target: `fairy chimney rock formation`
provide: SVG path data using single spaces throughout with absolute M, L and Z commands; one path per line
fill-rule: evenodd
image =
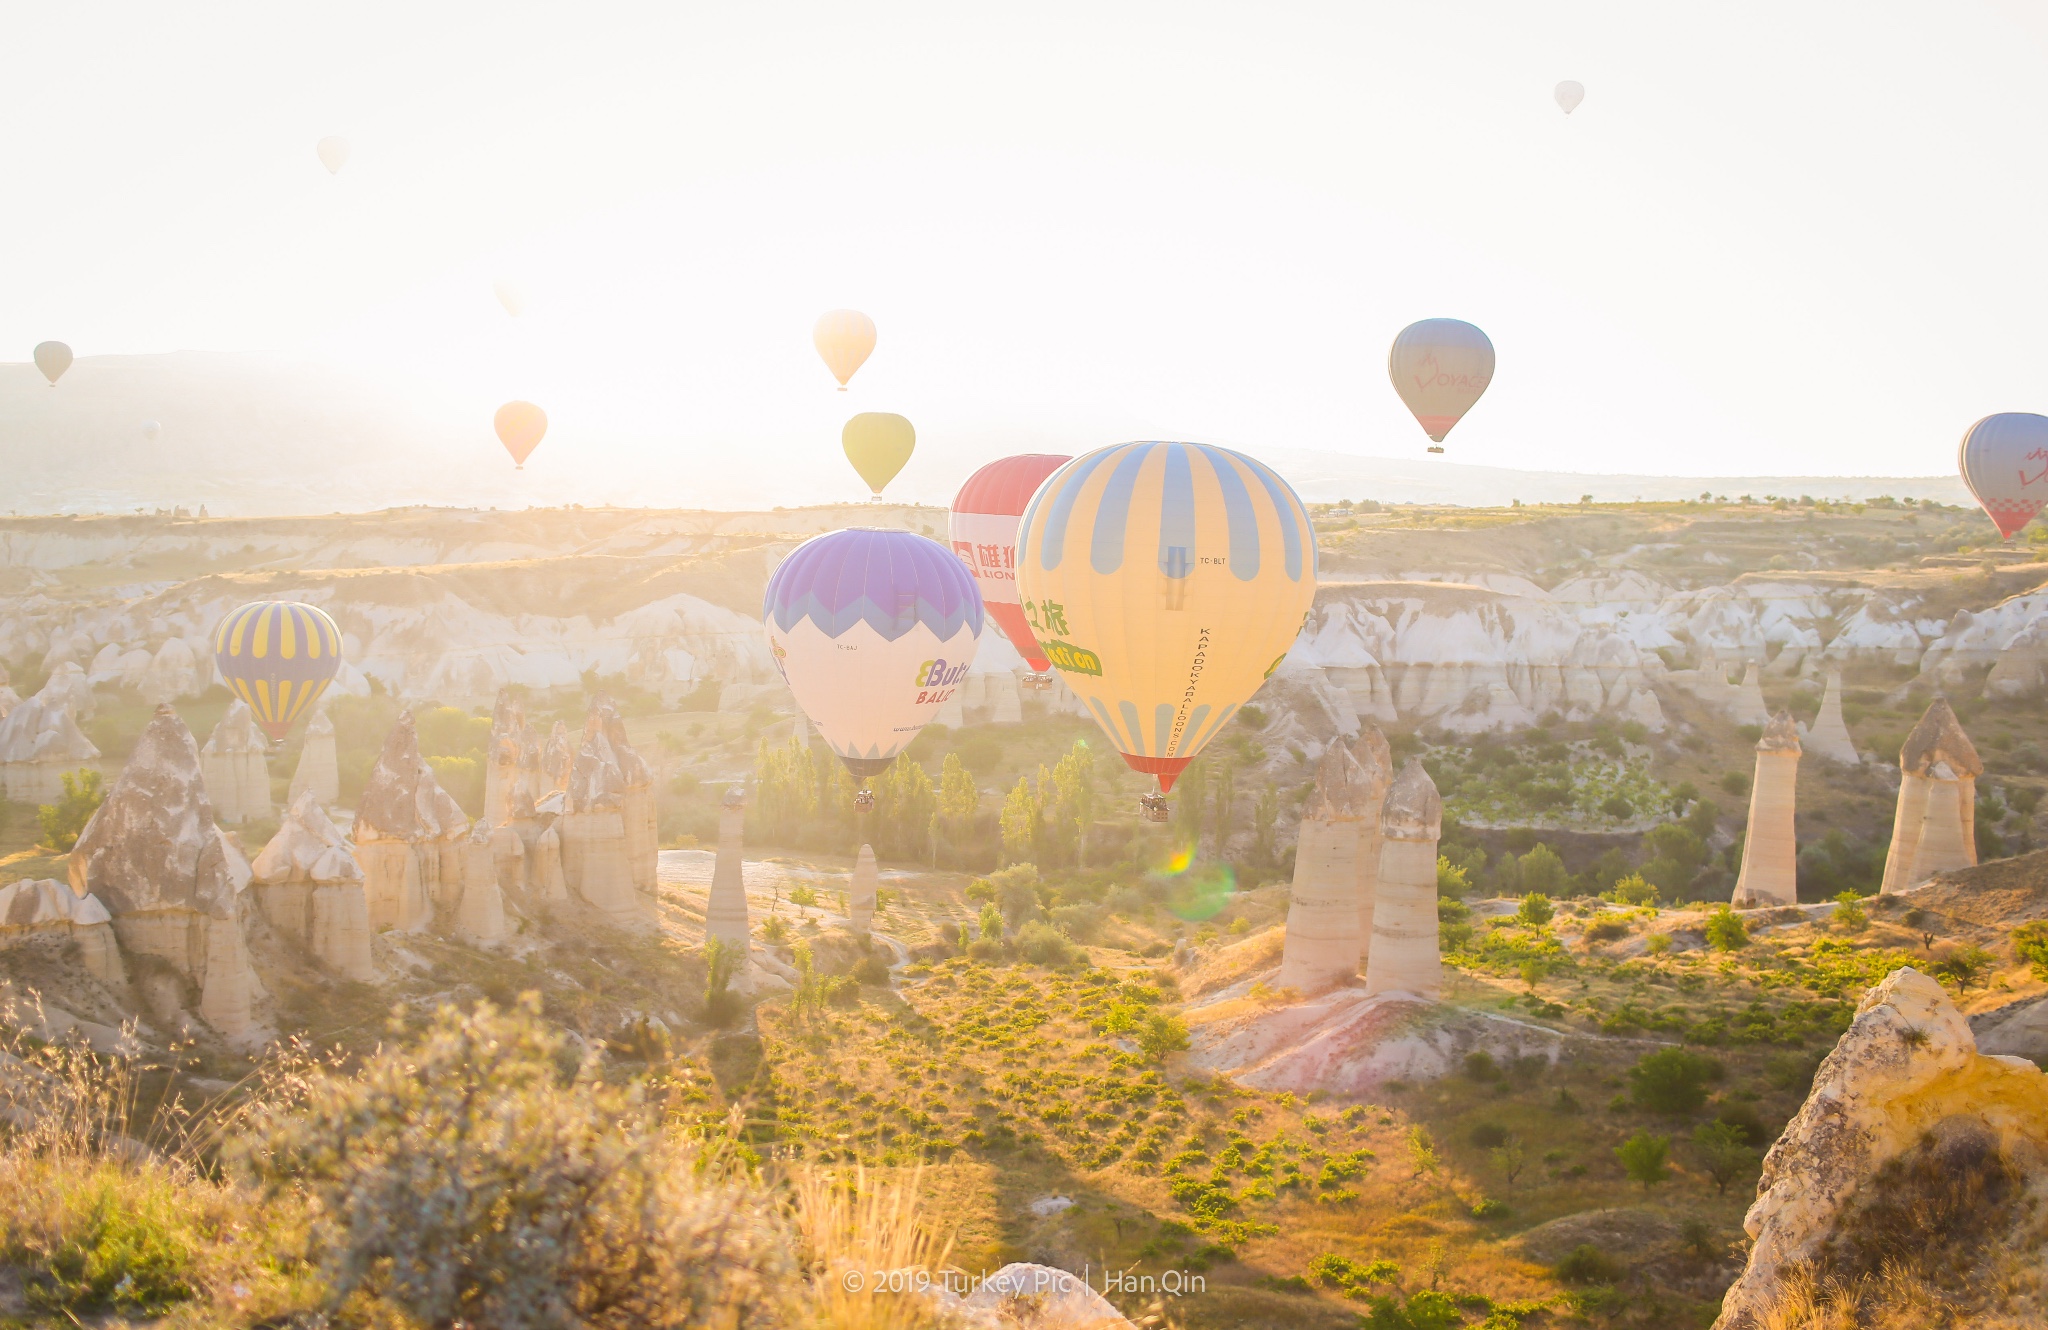
M 1017 676 L 1010 671 L 1002 670 L 987 675 L 987 694 L 991 709 L 990 723 L 1001 725 L 1022 724 L 1021 693 Z
M 370 942 L 371 932 L 364 874 L 345 839 L 310 789 L 295 796 L 279 829 L 251 864 L 256 900 L 272 926 L 296 940 L 327 970 L 345 979 L 368 982 L 373 976 Z
M 1763 669 L 1761 662 L 1754 660 L 1748 662 L 1742 681 L 1734 688 L 1730 703 L 1731 716 L 1739 724 L 1768 724 L 1772 717 L 1761 691 L 1760 685 Z
M 1278 985 L 1308 996 L 1348 982 L 1357 973 L 1361 954 L 1359 893 L 1360 885 L 1360 818 L 1372 795 L 1370 775 L 1341 741 L 1332 741 L 1318 763 L 1315 791 L 1304 810 L 1299 835 Z
M 1936 873 L 1977 863 L 1974 832 L 1975 780 L 1984 767 L 1945 696 L 1936 698 L 1905 740 L 1900 753 L 1901 778 L 1894 827 L 1880 892 L 1895 893 L 1924 882 Z
M 1377 725 L 1365 720 L 1351 746 L 1351 755 L 1367 775 L 1367 794 L 1360 804 L 1357 823 L 1359 832 L 1357 906 L 1360 953 L 1357 973 L 1364 973 L 1372 936 L 1383 835 L 1382 822 L 1385 801 L 1395 770 L 1390 745 Z
M 523 708 L 508 690 L 501 690 L 495 702 L 487 753 L 486 784 L 483 817 L 497 826 L 504 827 L 522 814 L 532 816 L 531 804 L 538 792 L 530 787 L 528 776 L 537 774 L 537 752 L 530 772 L 526 754 L 532 738 L 528 733 Z
M 77 896 L 66 883 L 46 879 L 17 881 L 0 887 L 0 951 L 48 949 L 62 959 L 68 958 L 106 986 L 118 990 L 126 985 L 127 977 L 107 909 L 96 896 Z
M 221 823 L 237 823 L 268 818 L 272 812 L 267 756 L 269 744 L 256 725 L 254 716 L 247 704 L 237 699 L 231 704 L 201 750 L 201 763 L 209 798 Z
M 468 835 L 469 821 L 455 802 L 439 785 L 430 766 L 420 754 L 416 726 L 409 710 L 399 715 L 370 774 L 358 807 L 352 831 L 364 877 L 371 929 L 417 930 L 433 921 L 436 905 L 459 903 L 459 888 L 452 895 L 443 884 L 444 871 L 463 872 L 457 849 Z
M 1788 711 L 1774 716 L 1756 745 L 1756 761 L 1742 861 L 1732 901 L 1740 909 L 1796 903 L 1797 849 L 1795 829 L 1795 798 L 1801 747 L 1796 727 Z
M 1804 736 L 1803 749 L 1822 758 L 1849 765 L 1859 764 L 1861 760 L 1846 726 L 1841 707 L 1841 675 L 1839 670 L 1831 670 L 1827 675 L 1824 694 L 1816 719 Z
M 539 786 L 536 790 L 536 801 L 550 791 L 567 790 L 573 773 L 578 751 L 563 722 L 557 720 L 542 750 Z
M 621 779 L 620 809 L 625 832 L 627 861 L 634 889 L 646 897 L 645 906 L 651 913 L 657 892 L 659 844 L 658 814 L 654 785 L 654 773 L 630 742 L 625 724 L 608 695 L 600 692 L 593 698 L 590 725 L 602 729 Z
M 510 935 L 493 847 L 494 830 L 488 821 L 479 820 L 473 826 L 462 847 L 466 862 L 461 895 L 457 903 L 453 931 L 457 936 L 475 945 L 493 947 L 505 941 Z
M 1954 1174 L 1987 1160 L 2037 1160 L 2048 1151 L 2048 1084 L 2039 1068 L 2022 1058 L 1981 1054 L 1969 1024 L 1940 985 L 1912 968 L 1900 968 L 1863 996 L 1852 1025 L 1821 1064 L 1805 1103 L 1766 1155 L 1755 1199 L 1743 1222 L 1752 1243 L 1745 1269 L 1725 1295 L 1715 1330 L 1762 1330 L 1785 1289 L 1786 1278 L 1833 1244 L 1854 1241 L 1858 1208 L 1889 1190 L 1879 1173 L 1889 1162 L 1916 1157 L 1938 1174 Z M 2031 1307 L 2025 1315 L 1998 1325 L 2037 1323 Z M 2001 1240 L 1995 1229 L 1983 1241 Z
M 1382 841 L 1372 936 L 1367 953 L 1366 993 L 1401 992 L 1429 1000 L 1441 996 L 1442 974 L 1438 929 L 1436 873 L 1437 845 L 1441 828 L 1442 802 L 1436 787 L 1419 759 L 1410 758 L 1394 779 L 1386 795 L 1381 819 Z
M 197 989 L 199 1017 L 232 1040 L 254 1028 L 253 1005 L 260 991 L 244 942 L 243 898 L 252 873 L 240 850 L 218 825 L 201 776 L 199 745 L 173 709 L 161 704 L 139 738 L 131 758 L 84 829 L 69 857 L 69 882 L 74 895 L 97 897 L 111 914 L 114 933 L 126 955 L 160 958 Z
M 16 802 L 32 804 L 55 803 L 63 797 L 62 776 L 97 761 L 101 752 L 87 739 L 77 725 L 75 700 L 53 682 L 30 699 L 13 707 L 0 722 L 0 796 Z
M 172 702 L 201 694 L 211 681 L 211 661 L 203 663 L 189 642 L 173 636 L 160 647 L 144 672 L 137 687 L 144 700 L 154 705 Z
M 877 860 L 872 847 L 864 843 L 860 848 L 853 871 L 849 905 L 849 924 L 854 931 L 864 933 L 869 930 L 876 907 L 879 872 Z
M 315 710 L 307 721 L 300 757 L 288 791 L 288 800 L 295 803 L 301 794 L 310 791 L 321 805 L 334 805 L 339 799 L 338 765 L 334 723 L 323 706 Z
M 744 951 L 751 945 L 748 906 L 744 890 L 742 864 L 746 791 L 742 785 L 729 788 L 720 805 L 718 845 L 706 912 L 707 934 Z
M 583 743 L 573 760 L 560 804 L 563 811 L 549 830 L 558 837 L 562 874 L 569 889 L 592 908 L 601 922 L 637 932 L 653 927 L 651 901 L 636 888 L 630 857 L 625 814 L 627 779 L 610 741 L 602 715 L 593 711 L 587 722 Z

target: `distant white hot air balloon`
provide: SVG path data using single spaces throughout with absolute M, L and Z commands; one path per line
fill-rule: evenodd
M 1582 84 L 1574 80 L 1566 80 L 1557 84 L 1554 93 L 1555 100 L 1565 114 L 1569 115 L 1583 102 L 1585 90 Z
M 526 303 L 524 294 L 519 287 L 504 279 L 498 279 L 492 286 L 497 299 L 509 315 L 516 318 L 522 316 Z
M 337 136 L 330 136 L 320 139 L 317 145 L 317 153 L 321 162 L 331 174 L 338 174 L 350 158 L 351 146 L 347 139 Z
M 153 419 L 143 422 L 141 429 L 144 439 L 148 442 L 154 443 L 160 438 L 162 431 L 161 423 Z

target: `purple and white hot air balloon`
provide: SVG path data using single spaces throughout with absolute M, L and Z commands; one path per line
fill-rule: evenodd
M 1959 447 L 1959 470 L 1964 480 L 2004 538 L 2009 539 L 2048 505 L 2048 417 L 2032 413 L 1999 413 L 1981 419 L 1967 431 Z
M 982 600 L 970 574 L 950 550 L 931 539 L 902 530 L 858 528 L 817 535 L 794 551 L 771 575 L 764 599 L 765 631 L 779 670 L 820 734 L 856 778 L 864 780 L 883 771 L 937 713 L 965 677 L 974 656 L 984 617 Z

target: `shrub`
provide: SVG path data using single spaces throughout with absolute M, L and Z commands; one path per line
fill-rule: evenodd
M 737 995 L 729 991 L 729 984 L 735 970 L 744 959 L 744 950 L 727 945 L 721 938 L 711 936 L 705 942 L 706 983 L 705 998 L 707 1022 L 715 1026 L 727 1024 L 737 1015 L 742 1005 Z
M 1650 955 L 1662 955 L 1670 951 L 1673 941 L 1668 933 L 1656 933 L 1646 939 L 1646 949 Z
M 2034 921 L 2021 925 L 2013 931 L 2011 938 L 2015 957 L 2031 966 L 2035 978 L 2048 981 L 2048 921 Z M 1918 923 L 1912 920 L 1909 913 L 1908 922 Z
M 1719 784 L 1723 791 L 1733 796 L 1742 797 L 1748 795 L 1751 779 L 1749 775 L 1739 772 L 1729 772 L 1723 776 Z
M 1539 927 L 1548 923 L 1554 918 L 1555 910 L 1550 897 L 1539 892 L 1531 892 L 1522 898 L 1515 917 L 1520 924 Z
M 1162 1060 L 1172 1052 L 1185 1050 L 1190 1046 L 1187 1026 L 1180 1018 L 1154 1011 L 1137 1030 L 1135 1036 L 1141 1050 L 1153 1060 Z
M 1639 1131 L 1626 1142 L 1614 1150 L 1629 1178 L 1641 1184 L 1647 1190 L 1668 1177 L 1669 1137 L 1655 1136 L 1645 1131 Z
M 1756 1161 L 1756 1153 L 1747 1142 L 1747 1131 L 1742 1127 L 1723 1120 L 1699 1125 L 1693 1133 L 1693 1140 L 1700 1157 L 1701 1166 L 1714 1181 L 1720 1194 L 1724 1195 L 1730 1183 L 1747 1171 Z
M 40 806 L 37 811 L 37 819 L 43 843 L 56 852 L 67 853 L 73 849 L 86 824 L 104 799 L 104 781 L 100 772 L 87 768 L 61 774 L 63 794 L 57 804 Z
M 979 939 L 986 941 L 1000 941 L 1004 933 L 1004 918 L 1000 909 L 994 903 L 983 905 L 978 920 Z
M 1744 922 L 1728 905 L 1722 905 L 1710 913 L 1705 924 L 1705 932 L 1708 943 L 1717 951 L 1728 952 L 1741 949 L 1748 945 L 1749 939 Z
M 1631 873 L 1616 879 L 1610 890 L 1602 893 L 1602 898 L 1613 903 L 1640 906 L 1654 905 L 1658 899 L 1658 889 L 1638 873 Z
M 1836 894 L 1834 898 L 1837 903 L 1832 915 L 1833 922 L 1848 932 L 1861 932 L 1868 927 L 1868 916 L 1860 904 L 1861 896 L 1853 890 L 1845 890 Z
M 1437 860 L 1437 890 L 1441 897 L 1460 897 L 1470 889 L 1469 874 L 1465 868 L 1440 855 Z
M 871 949 L 855 963 L 848 974 L 859 983 L 870 986 L 887 987 L 890 981 L 889 966 L 882 954 Z
M 789 938 L 789 927 L 780 916 L 772 916 L 761 925 L 761 936 L 764 941 L 779 946 Z
M 1705 1103 L 1708 1083 L 1724 1075 L 1722 1065 L 1713 1058 L 1681 1049 L 1666 1049 L 1644 1056 L 1628 1073 L 1632 1099 L 1637 1105 L 1657 1113 L 1678 1114 L 1695 1111 Z
M 666 1131 L 638 1086 L 607 1087 L 590 1064 L 565 1075 L 563 1039 L 542 1025 L 535 1002 L 502 1014 L 486 1003 L 467 1014 L 443 1008 L 417 1046 L 378 1051 L 356 1077 L 315 1076 L 297 1108 L 269 1116 L 251 1162 L 280 1187 L 306 1189 L 317 1202 L 313 1246 L 337 1307 L 365 1294 L 416 1322 L 438 1326 L 464 1322 L 521 1330 L 571 1325 L 672 1327 L 774 1316 L 777 1285 L 792 1276 L 791 1237 L 774 1204 L 696 1142 Z
M 1625 1270 L 1617 1260 L 1590 1244 L 1581 1244 L 1564 1256 L 1553 1270 L 1554 1277 L 1564 1282 L 1578 1284 L 1610 1284 L 1620 1281 Z
M 1032 921 L 1024 925 L 1017 934 L 1014 944 L 1019 953 L 1034 963 L 1049 967 L 1059 967 L 1072 964 L 1083 957 L 1080 950 L 1056 929 L 1044 921 Z
M 1496 1123 L 1482 1122 L 1473 1126 L 1468 1133 L 1468 1139 L 1477 1147 L 1490 1150 L 1504 1145 L 1511 1135 L 1506 1128 Z
M 1569 882 L 1569 876 L 1562 860 L 1548 845 L 1539 842 L 1519 859 L 1519 881 L 1526 891 L 1547 895 L 1562 895 Z
M 1634 806 L 1619 793 L 1608 797 L 1600 806 L 1600 811 L 1607 816 L 1619 820 L 1626 820 L 1634 815 Z
M 1631 930 L 1631 923 L 1626 915 L 1603 911 L 1593 917 L 1586 929 L 1585 936 L 1588 941 L 1613 940 L 1627 935 Z

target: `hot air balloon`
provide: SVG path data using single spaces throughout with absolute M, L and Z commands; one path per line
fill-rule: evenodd
M 1411 324 L 1397 336 L 1390 351 L 1389 373 L 1396 390 L 1432 441 L 1431 453 L 1443 453 L 1442 440 L 1486 390 L 1495 370 L 1495 350 L 1484 332 L 1473 325 L 1456 319 L 1434 318 Z
M 1228 449 L 1178 442 L 1135 442 L 1097 450 L 1066 463 L 1040 486 L 1023 517 L 1018 540 L 1017 575 L 1024 611 L 1043 651 L 1134 770 L 1157 776 L 1162 793 L 1276 669 L 1306 620 L 1316 589 L 1317 552 L 1311 520 L 1290 486 L 1262 463 Z
M 545 412 L 539 406 L 523 401 L 512 401 L 501 406 L 494 415 L 494 426 L 502 444 L 515 461 L 515 469 L 522 469 L 525 461 L 545 435 L 548 424 Z
M 47 341 L 36 346 L 33 352 L 34 362 L 53 388 L 73 362 L 73 354 L 68 345 L 58 341 Z
M 328 136 L 319 140 L 316 149 L 319 159 L 331 174 L 338 174 L 348 161 L 352 150 L 349 141 L 344 138 L 336 136 Z
M 814 537 L 796 549 L 771 575 L 764 599 L 765 632 L 779 671 L 819 733 L 855 777 L 862 781 L 885 770 L 951 696 L 972 662 L 983 621 L 983 605 L 972 578 L 944 545 L 904 530 L 845 529 Z
M 2000 413 L 1980 419 L 1964 435 L 1959 448 L 1959 467 L 1962 477 L 2004 538 L 2011 538 L 2048 504 L 2048 417 L 2030 413 Z
M 1005 458 L 982 467 L 969 478 L 955 498 L 950 515 L 950 536 L 954 551 L 973 574 L 988 616 L 999 626 L 1031 668 L 1024 686 L 1042 690 L 1051 684 L 1050 665 L 1024 616 L 1016 581 L 1016 542 L 1021 516 L 1041 482 L 1071 458 L 1063 455 L 1024 454 Z
M 150 420 L 144 422 L 141 428 L 145 441 L 154 443 L 161 437 L 162 427 L 158 421 Z
M 314 606 L 288 601 L 260 601 L 238 607 L 221 621 L 213 637 L 217 670 L 235 695 L 249 706 L 260 726 L 276 741 L 281 741 L 294 723 L 324 691 L 339 668 L 343 635 L 329 615 Z
M 1582 84 L 1574 80 L 1566 80 L 1557 84 L 1554 93 L 1555 100 L 1565 114 L 1570 115 L 1584 99 L 1585 90 Z
M 520 289 L 512 283 L 502 278 L 493 283 L 494 294 L 507 313 L 515 318 L 521 316 L 525 307 L 525 298 Z
M 892 413 L 864 412 L 853 417 L 843 426 L 842 439 L 844 451 L 857 472 L 870 487 L 873 497 L 878 500 L 884 487 L 899 473 L 912 454 L 915 444 L 915 430 L 906 418 Z
M 849 380 L 870 355 L 876 343 L 877 333 L 874 323 L 867 315 L 855 310 L 841 309 L 829 311 L 821 316 L 814 327 L 813 340 L 819 354 L 838 381 L 840 391 L 845 391 Z

